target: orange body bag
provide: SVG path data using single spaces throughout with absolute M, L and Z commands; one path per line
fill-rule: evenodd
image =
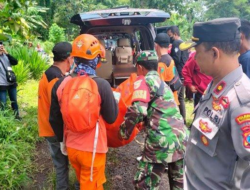
M 82 75 L 84 76 L 79 76 L 69 79 L 66 84 L 63 90 L 61 98 L 61 110 L 64 122 L 68 129 L 74 132 L 84 133 L 96 127 L 96 124 L 99 118 L 100 114 L 100 109 L 101 99 L 98 91 L 98 87 L 95 81 L 90 77 L 86 75 Z
M 131 102 L 134 89 L 134 83 L 137 78 L 137 76 L 134 72 L 130 77 L 122 83 L 115 89 L 112 90 L 121 94 L 118 106 L 119 107 L 119 111 L 118 116 L 115 122 L 112 124 L 105 123 L 107 131 L 108 148 L 109 147 L 120 147 L 125 145 L 131 142 L 136 136 L 139 132 L 138 128 L 136 126 L 134 129 L 129 139 L 127 140 L 120 140 L 118 137 L 120 126 L 123 122 L 124 121 L 124 117 L 127 111 L 127 107 L 128 107 L 133 103 Z

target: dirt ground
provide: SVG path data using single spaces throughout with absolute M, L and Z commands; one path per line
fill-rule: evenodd
M 51 186 L 50 182 L 51 183 L 50 179 L 48 179 L 49 175 L 53 170 L 53 165 L 50 154 L 48 149 L 48 145 L 46 141 L 44 140 L 36 144 L 37 145 L 34 160 L 35 170 L 34 174 L 31 176 L 32 180 L 32 182 L 23 189 L 27 190 L 40 190 L 44 189 L 48 190 L 52 190 Z
M 105 184 L 105 190 L 134 190 L 133 185 L 132 183 L 134 175 L 136 171 L 137 165 L 138 163 L 136 159 L 140 155 L 143 148 L 144 136 L 140 133 L 133 142 L 123 147 L 118 148 L 114 149 L 115 148 L 109 148 L 107 159 L 106 173 L 107 175 L 107 184 Z M 159 189 L 162 190 L 168 190 L 169 188 L 167 173 L 164 173 L 164 175 L 162 178 L 161 185 Z
M 133 190 L 133 186 L 132 182 L 138 163 L 136 159 L 140 155 L 143 148 L 144 136 L 140 133 L 133 142 L 123 147 L 117 148 L 109 148 L 109 151 L 107 155 L 106 173 L 107 181 L 104 186 L 105 190 Z M 35 172 L 32 177 L 33 182 L 25 187 L 23 188 L 26 190 L 45 190 L 43 189 L 53 190 L 53 186 L 51 178 L 51 173 L 53 170 L 53 166 L 52 161 L 49 154 L 47 142 L 44 140 L 37 144 L 37 146 L 34 161 L 36 167 Z M 167 173 L 165 173 L 162 179 L 160 190 L 168 190 L 169 188 L 168 182 Z M 71 187 L 71 190 L 75 189 Z

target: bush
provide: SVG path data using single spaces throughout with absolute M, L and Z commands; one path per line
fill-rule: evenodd
M 42 58 L 41 55 L 37 54 L 39 53 L 34 50 L 31 50 L 29 53 L 30 58 L 27 63 L 31 72 L 31 75 L 33 79 L 40 79 L 40 78 L 42 74 L 49 66 L 47 63 L 46 59 Z
M 43 44 L 44 50 L 47 54 L 50 54 L 51 53 L 54 46 L 54 43 L 49 41 L 45 41 Z
M 65 36 L 64 29 L 60 27 L 56 24 L 55 23 L 53 24 L 52 25 L 49 30 L 49 41 L 54 42 L 52 43 L 56 43 L 60 42 L 65 41 Z
M 8 52 L 20 62 L 22 61 L 24 63 L 20 63 L 25 67 L 22 69 L 29 68 L 30 74 L 31 77 L 35 79 L 39 79 L 44 71 L 50 66 L 47 64 L 47 60 L 42 57 L 43 56 L 33 49 L 25 47 L 11 47 L 13 48 L 8 48 Z M 23 75 L 27 75 L 24 73 L 23 74 L 19 74 L 20 78 Z M 26 81 L 22 80 L 23 78 L 21 79 L 19 79 L 23 82 L 25 82 Z M 15 71 L 19 72 L 18 69 L 15 69 Z M 18 74 L 17 72 L 16 74 Z M 19 80 L 18 78 L 17 80 Z M 18 68 L 18 65 L 17 66 Z
M 20 84 L 22 84 L 27 81 L 30 77 L 31 76 L 29 66 L 24 64 L 24 61 L 22 60 L 21 59 L 18 63 L 18 65 L 12 67 L 13 70 L 16 75 L 17 79 L 17 83 Z
M 28 176 L 30 172 L 32 167 L 31 152 L 33 152 L 35 148 L 34 144 L 38 139 L 36 134 L 37 132 L 37 126 L 30 122 L 29 125 L 27 123 L 21 125 L 19 121 L 14 120 L 14 118 L 12 110 L 6 110 L 0 112 L 0 163 L 0 189 L 21 189 L 22 185 L 29 180 Z

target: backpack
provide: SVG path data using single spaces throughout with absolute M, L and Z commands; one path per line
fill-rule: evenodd
M 82 75 L 84 76 L 79 76 L 69 79 L 68 80 L 64 87 L 61 98 L 61 111 L 63 118 L 65 124 L 68 129 L 73 132 L 84 133 L 89 131 L 95 128 L 99 118 L 100 114 L 100 108 L 101 100 L 96 82 L 90 77 L 87 75 Z

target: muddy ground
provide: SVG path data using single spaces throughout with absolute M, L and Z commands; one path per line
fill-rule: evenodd
M 44 140 L 42 141 L 37 143 L 35 155 L 33 162 L 34 162 L 34 166 L 35 170 L 32 176 L 29 177 L 31 177 L 31 181 L 28 185 L 23 188 L 26 190 L 52 190 L 53 188 L 52 182 L 50 178 L 51 178 L 51 174 L 53 170 L 53 165 L 49 151 L 47 142 Z
M 144 136 L 140 133 L 133 142 L 123 147 L 118 148 L 114 149 L 115 148 L 109 148 L 109 151 L 107 155 L 107 159 L 106 172 L 107 182 L 104 186 L 105 190 L 133 190 L 133 186 L 132 182 L 138 163 L 136 159 L 140 155 L 143 148 Z M 23 188 L 29 190 L 33 189 L 38 190 L 53 190 L 54 188 L 53 180 L 50 178 L 53 178 L 53 166 L 48 149 L 47 143 L 44 139 L 43 141 L 37 144 L 36 155 L 34 159 L 35 167 L 36 167 L 35 172 L 32 177 L 33 181 L 34 182 Z M 165 173 L 162 179 L 160 190 L 169 190 L 168 183 L 167 173 Z M 73 189 L 71 184 L 71 190 L 75 190 Z M 73 174 L 74 176 L 74 172 L 70 172 Z M 72 182 L 72 176 L 71 179 Z M 73 182 L 70 183 L 73 184 Z
M 115 148 L 109 148 L 109 152 L 108 154 L 106 171 L 108 180 L 107 184 L 105 185 L 105 189 L 108 190 L 133 190 L 133 185 L 132 183 L 134 175 L 136 171 L 137 165 L 138 163 L 136 159 L 140 155 L 143 148 L 144 136 L 140 133 L 133 142 L 123 147 L 118 148 L 114 149 Z M 169 188 L 167 173 L 165 173 L 162 179 L 161 185 L 159 189 L 162 190 L 168 190 Z

